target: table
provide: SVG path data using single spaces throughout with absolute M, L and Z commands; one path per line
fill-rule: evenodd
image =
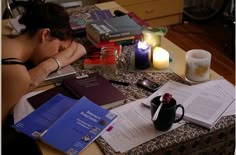
M 125 154 L 201 154 L 209 152 L 215 154 L 233 154 L 235 139 L 235 116 L 228 116 L 222 118 L 217 124 L 215 128 L 211 130 L 208 130 L 198 126 L 191 124 L 187 124 L 182 126 L 166 135 L 161 136 L 150 141 L 126 152 Z M 184 78 L 185 66 L 185 52 L 180 48 L 164 37 L 163 37 L 161 41 L 161 46 L 168 51 L 174 56 L 175 68 L 172 70 L 177 74 L 173 74 L 166 72 L 137 72 L 129 73 L 122 75 L 124 80 L 128 80 L 133 82 L 130 87 L 116 86 L 127 93 L 128 93 L 129 99 L 127 102 L 150 95 L 150 93 L 146 92 L 135 87 L 135 83 L 140 77 L 144 76 L 148 76 L 155 80 L 159 81 L 163 84 L 169 78 L 177 80 L 177 81 L 182 79 L 180 77 Z M 92 155 L 113 154 L 117 154 L 112 149 L 102 138 L 98 138 L 98 139 L 86 148 L 80 155 Z M 40 142 L 38 142 L 43 154 L 46 155 L 59 155 L 63 153 L 61 153 L 49 146 Z M 120 6 L 113 2 L 107 2 L 109 3 L 99 4 L 95 6 L 101 9 L 107 9 L 112 8 L 114 11 L 116 7 L 120 8 Z M 83 72 L 88 72 L 81 69 L 81 61 L 73 63 L 72 65 L 76 70 L 79 74 Z M 128 46 L 123 48 L 123 52 L 126 54 L 132 52 L 133 48 L 132 46 Z M 215 72 L 211 69 L 211 79 L 217 79 L 220 75 Z M 10 32 L 3 24 L 3 32 Z M 5 21 L 2 23 L 5 24 Z M 183 80 L 180 82 L 184 82 Z

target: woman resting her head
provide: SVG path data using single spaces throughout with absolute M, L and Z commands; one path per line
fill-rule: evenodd
M 85 48 L 80 44 L 73 41 L 71 28 L 69 22 L 69 17 L 63 7 L 53 3 L 45 3 L 39 0 L 32 0 L 26 11 L 19 20 L 19 23 L 25 25 L 25 29 L 18 35 L 14 36 L 2 36 L 2 124 L 9 113 L 22 96 L 39 85 L 48 75 L 50 73 L 70 64 L 85 54 L 86 52 Z M 34 66 L 29 69 L 27 65 L 29 63 Z

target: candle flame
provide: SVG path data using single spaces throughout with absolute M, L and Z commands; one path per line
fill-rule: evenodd
M 145 49 L 149 48 L 148 47 L 148 45 L 144 40 L 143 42 L 139 41 L 138 44 L 138 48 Z

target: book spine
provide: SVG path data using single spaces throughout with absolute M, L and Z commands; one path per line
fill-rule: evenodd
M 106 33 L 102 31 L 100 31 L 100 35 L 98 32 L 96 32 L 95 28 L 90 27 L 92 26 L 87 26 L 89 27 L 86 27 L 86 31 L 89 36 L 92 36 L 93 40 L 98 43 L 105 42 L 114 42 L 124 40 L 128 40 L 136 38 L 141 38 L 138 36 L 142 36 L 142 32 L 141 34 L 140 30 L 133 31 L 127 32 L 120 32 L 109 34 Z
M 118 39 L 126 37 L 137 36 L 135 35 L 140 35 L 142 34 L 141 29 L 135 29 L 131 31 L 121 31 L 111 32 L 111 30 L 107 28 L 103 25 L 94 23 L 88 23 L 86 27 L 86 33 L 93 37 L 94 41 L 100 43 L 98 42 L 108 41 L 112 39 Z
M 100 42 L 114 40 L 126 40 L 121 38 L 132 37 L 133 37 L 137 35 L 141 35 L 141 31 L 139 30 L 133 30 L 135 31 L 123 32 L 118 32 L 112 33 L 106 34 L 108 33 L 101 34 L 100 39 L 99 37 L 100 41 Z

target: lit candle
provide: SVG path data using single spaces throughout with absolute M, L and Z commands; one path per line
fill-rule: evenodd
M 169 53 L 164 49 L 160 47 L 155 47 L 153 51 L 153 67 L 157 69 L 164 69 L 168 67 L 169 65 Z
M 149 67 L 150 67 L 150 58 L 151 46 L 147 45 L 147 43 L 145 42 L 139 41 L 135 46 L 135 67 L 139 69 L 145 69 Z

